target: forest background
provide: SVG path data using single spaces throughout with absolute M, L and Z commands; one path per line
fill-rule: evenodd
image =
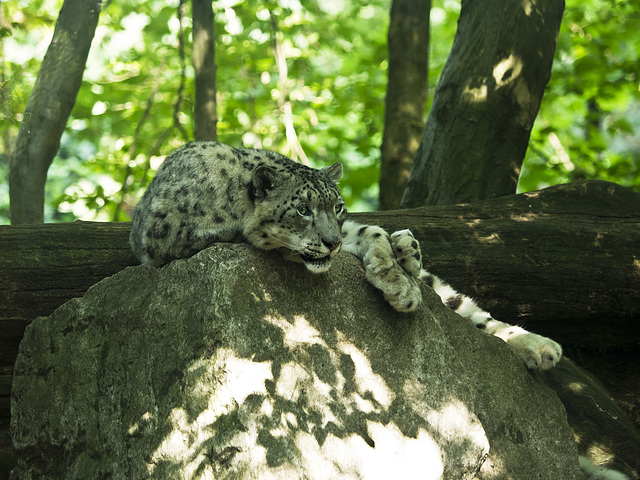
M 319 168 L 341 160 L 347 169 L 340 186 L 350 211 L 376 210 L 379 206 L 380 148 L 382 141 L 388 63 L 387 36 L 391 0 L 311 2 L 295 0 L 252 2 L 224 0 L 214 1 L 217 78 L 217 139 L 232 145 L 273 149 Z M 191 16 L 179 14 L 178 2 L 136 0 L 104 4 L 81 87 L 56 157 L 46 177 L 45 222 L 83 220 L 128 221 L 138 199 L 167 152 L 193 139 L 194 74 L 191 59 Z M 605 179 L 640 191 L 640 41 L 640 12 L 631 2 L 618 0 L 567 0 L 550 80 L 536 121 L 518 183 L 519 193 L 578 179 Z M 0 224 L 9 224 L 8 160 L 41 62 L 50 42 L 62 0 L 22 0 L 0 3 L 0 72 L 2 111 L 0 122 Z M 432 0 L 430 18 L 429 66 L 426 116 L 456 31 L 461 2 L 452 0 Z

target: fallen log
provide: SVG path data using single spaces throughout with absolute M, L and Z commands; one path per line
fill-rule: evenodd
M 602 347 L 638 344 L 640 335 L 640 194 L 608 182 L 588 181 L 564 185 L 524 194 L 499 198 L 471 205 L 441 206 L 389 212 L 351 214 L 357 222 L 378 224 L 390 231 L 409 227 L 421 243 L 426 267 L 460 291 L 473 297 L 497 318 L 508 322 L 525 324 L 537 332 L 552 336 L 562 342 L 585 346 Z M 74 222 L 70 223 L 0 227 L 0 320 L 3 332 L 0 347 L 0 364 L 11 364 L 24 328 L 33 318 L 49 314 L 67 300 L 82 295 L 91 285 L 137 262 L 128 245 L 129 223 Z

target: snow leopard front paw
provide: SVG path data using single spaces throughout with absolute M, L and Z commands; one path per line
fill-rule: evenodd
M 395 310 L 402 312 L 410 312 L 415 310 L 421 303 L 421 291 L 415 279 L 400 265 L 396 259 L 388 249 L 379 249 L 374 247 L 365 256 L 363 260 L 367 278 L 372 284 L 383 292 L 385 300 L 387 300 Z
M 391 245 L 397 261 L 405 270 L 410 275 L 415 278 L 419 277 L 422 267 L 422 260 L 420 247 L 418 242 L 409 229 L 394 232 L 390 237 Z
M 515 352 L 524 362 L 529 369 L 549 370 L 556 365 L 562 356 L 562 349 L 560 345 L 554 341 L 546 337 L 528 332 L 523 333 L 515 333 L 507 339 L 507 343 L 513 348 Z

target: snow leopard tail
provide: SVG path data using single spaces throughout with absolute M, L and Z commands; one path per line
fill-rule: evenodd
M 592 460 L 585 456 L 580 456 L 579 459 L 581 469 L 588 479 L 589 480 L 629 480 L 629 477 L 625 474 L 619 471 L 596 465 Z

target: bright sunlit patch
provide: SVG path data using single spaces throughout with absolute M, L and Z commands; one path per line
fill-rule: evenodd
M 584 390 L 584 388 L 587 386 L 583 383 L 579 382 L 572 382 L 567 385 L 568 389 L 575 393 L 579 393 Z
M 233 9 L 229 7 L 224 9 L 224 15 L 226 22 L 224 27 L 227 32 L 232 35 L 239 35 L 243 30 L 243 26 L 241 21 L 238 17 Z
M 466 86 L 462 94 L 463 98 L 467 101 L 471 103 L 477 103 L 486 101 L 488 92 L 487 85 L 484 83 L 479 86 L 475 87 L 471 87 L 468 83 Z
M 487 453 L 488 453 L 490 446 L 483 427 L 476 415 L 469 411 L 465 405 L 460 401 L 452 398 L 449 402 L 442 406 L 440 410 L 433 410 L 427 416 L 429 423 L 438 430 L 439 435 L 443 438 L 452 441 L 460 442 L 463 439 L 467 440 L 473 445 Z
M 508 84 L 518 78 L 522 70 L 522 61 L 514 55 L 512 54 L 500 61 L 493 69 L 493 75 L 497 89 Z
M 356 478 L 381 479 L 398 478 L 399 469 L 404 480 L 421 479 L 429 480 L 441 478 L 444 469 L 440 450 L 437 444 L 424 429 L 419 429 L 416 438 L 406 437 L 394 423 L 383 424 L 368 419 L 366 426 L 368 435 L 373 441 L 373 446 L 367 443 L 360 434 L 352 434 L 340 439 L 331 433 L 320 447 L 313 436 L 305 432 L 297 432 L 295 440 L 296 446 L 309 465 L 313 465 L 312 478 Z
M 565 169 L 569 172 L 573 171 L 575 167 L 563 145 L 559 138 L 554 131 L 548 134 L 548 139 L 555 151 L 555 155 L 553 157 L 554 163 L 559 163 L 563 165 Z
M 430 11 L 430 18 L 429 18 L 431 25 L 435 26 L 436 25 L 440 25 L 444 23 L 446 19 L 446 13 L 444 9 L 437 7 L 432 7 Z
M 148 423 L 154 419 L 153 415 L 149 412 L 145 412 L 147 413 L 143 414 L 139 421 L 130 426 L 128 430 L 129 435 L 133 435 L 137 433 L 141 428 L 141 424 L 145 424 Z
M 70 128 L 75 131 L 81 131 L 85 130 L 88 126 L 88 121 L 85 119 L 73 119 L 70 125 Z
M 523 214 L 518 214 L 510 215 L 510 220 L 518 222 L 528 222 L 533 220 L 537 217 L 539 217 L 539 215 L 534 213 L 521 213 Z
M 157 170 L 164 161 L 166 157 L 156 156 L 151 156 L 149 160 L 151 169 L 155 171 Z
M 375 7 L 372 5 L 366 5 L 361 8 L 359 14 L 360 17 L 366 19 L 370 19 L 374 17 L 376 12 L 375 11 Z
M 290 347 L 294 347 L 298 345 L 308 345 L 319 344 L 328 348 L 325 342 L 321 338 L 318 330 L 313 327 L 303 316 L 295 316 L 293 324 L 289 323 L 285 318 L 272 316 L 266 316 L 265 321 L 282 329 L 285 337 L 284 340 L 286 345 Z
M 92 113 L 93 116 L 96 116 L 104 114 L 108 109 L 108 105 L 104 102 L 100 101 L 98 101 L 94 103 L 91 114 Z
M 344 10 L 345 6 L 345 0 L 333 0 L 331 1 L 317 2 L 317 6 L 327 14 L 331 16 L 337 15 Z
M 349 355 L 354 363 L 355 367 L 355 378 L 359 394 L 363 395 L 370 392 L 378 403 L 385 408 L 389 408 L 395 397 L 394 392 L 389 388 L 384 379 L 373 371 L 370 361 L 363 353 L 352 344 L 343 341 L 338 343 L 338 349 L 342 352 Z

